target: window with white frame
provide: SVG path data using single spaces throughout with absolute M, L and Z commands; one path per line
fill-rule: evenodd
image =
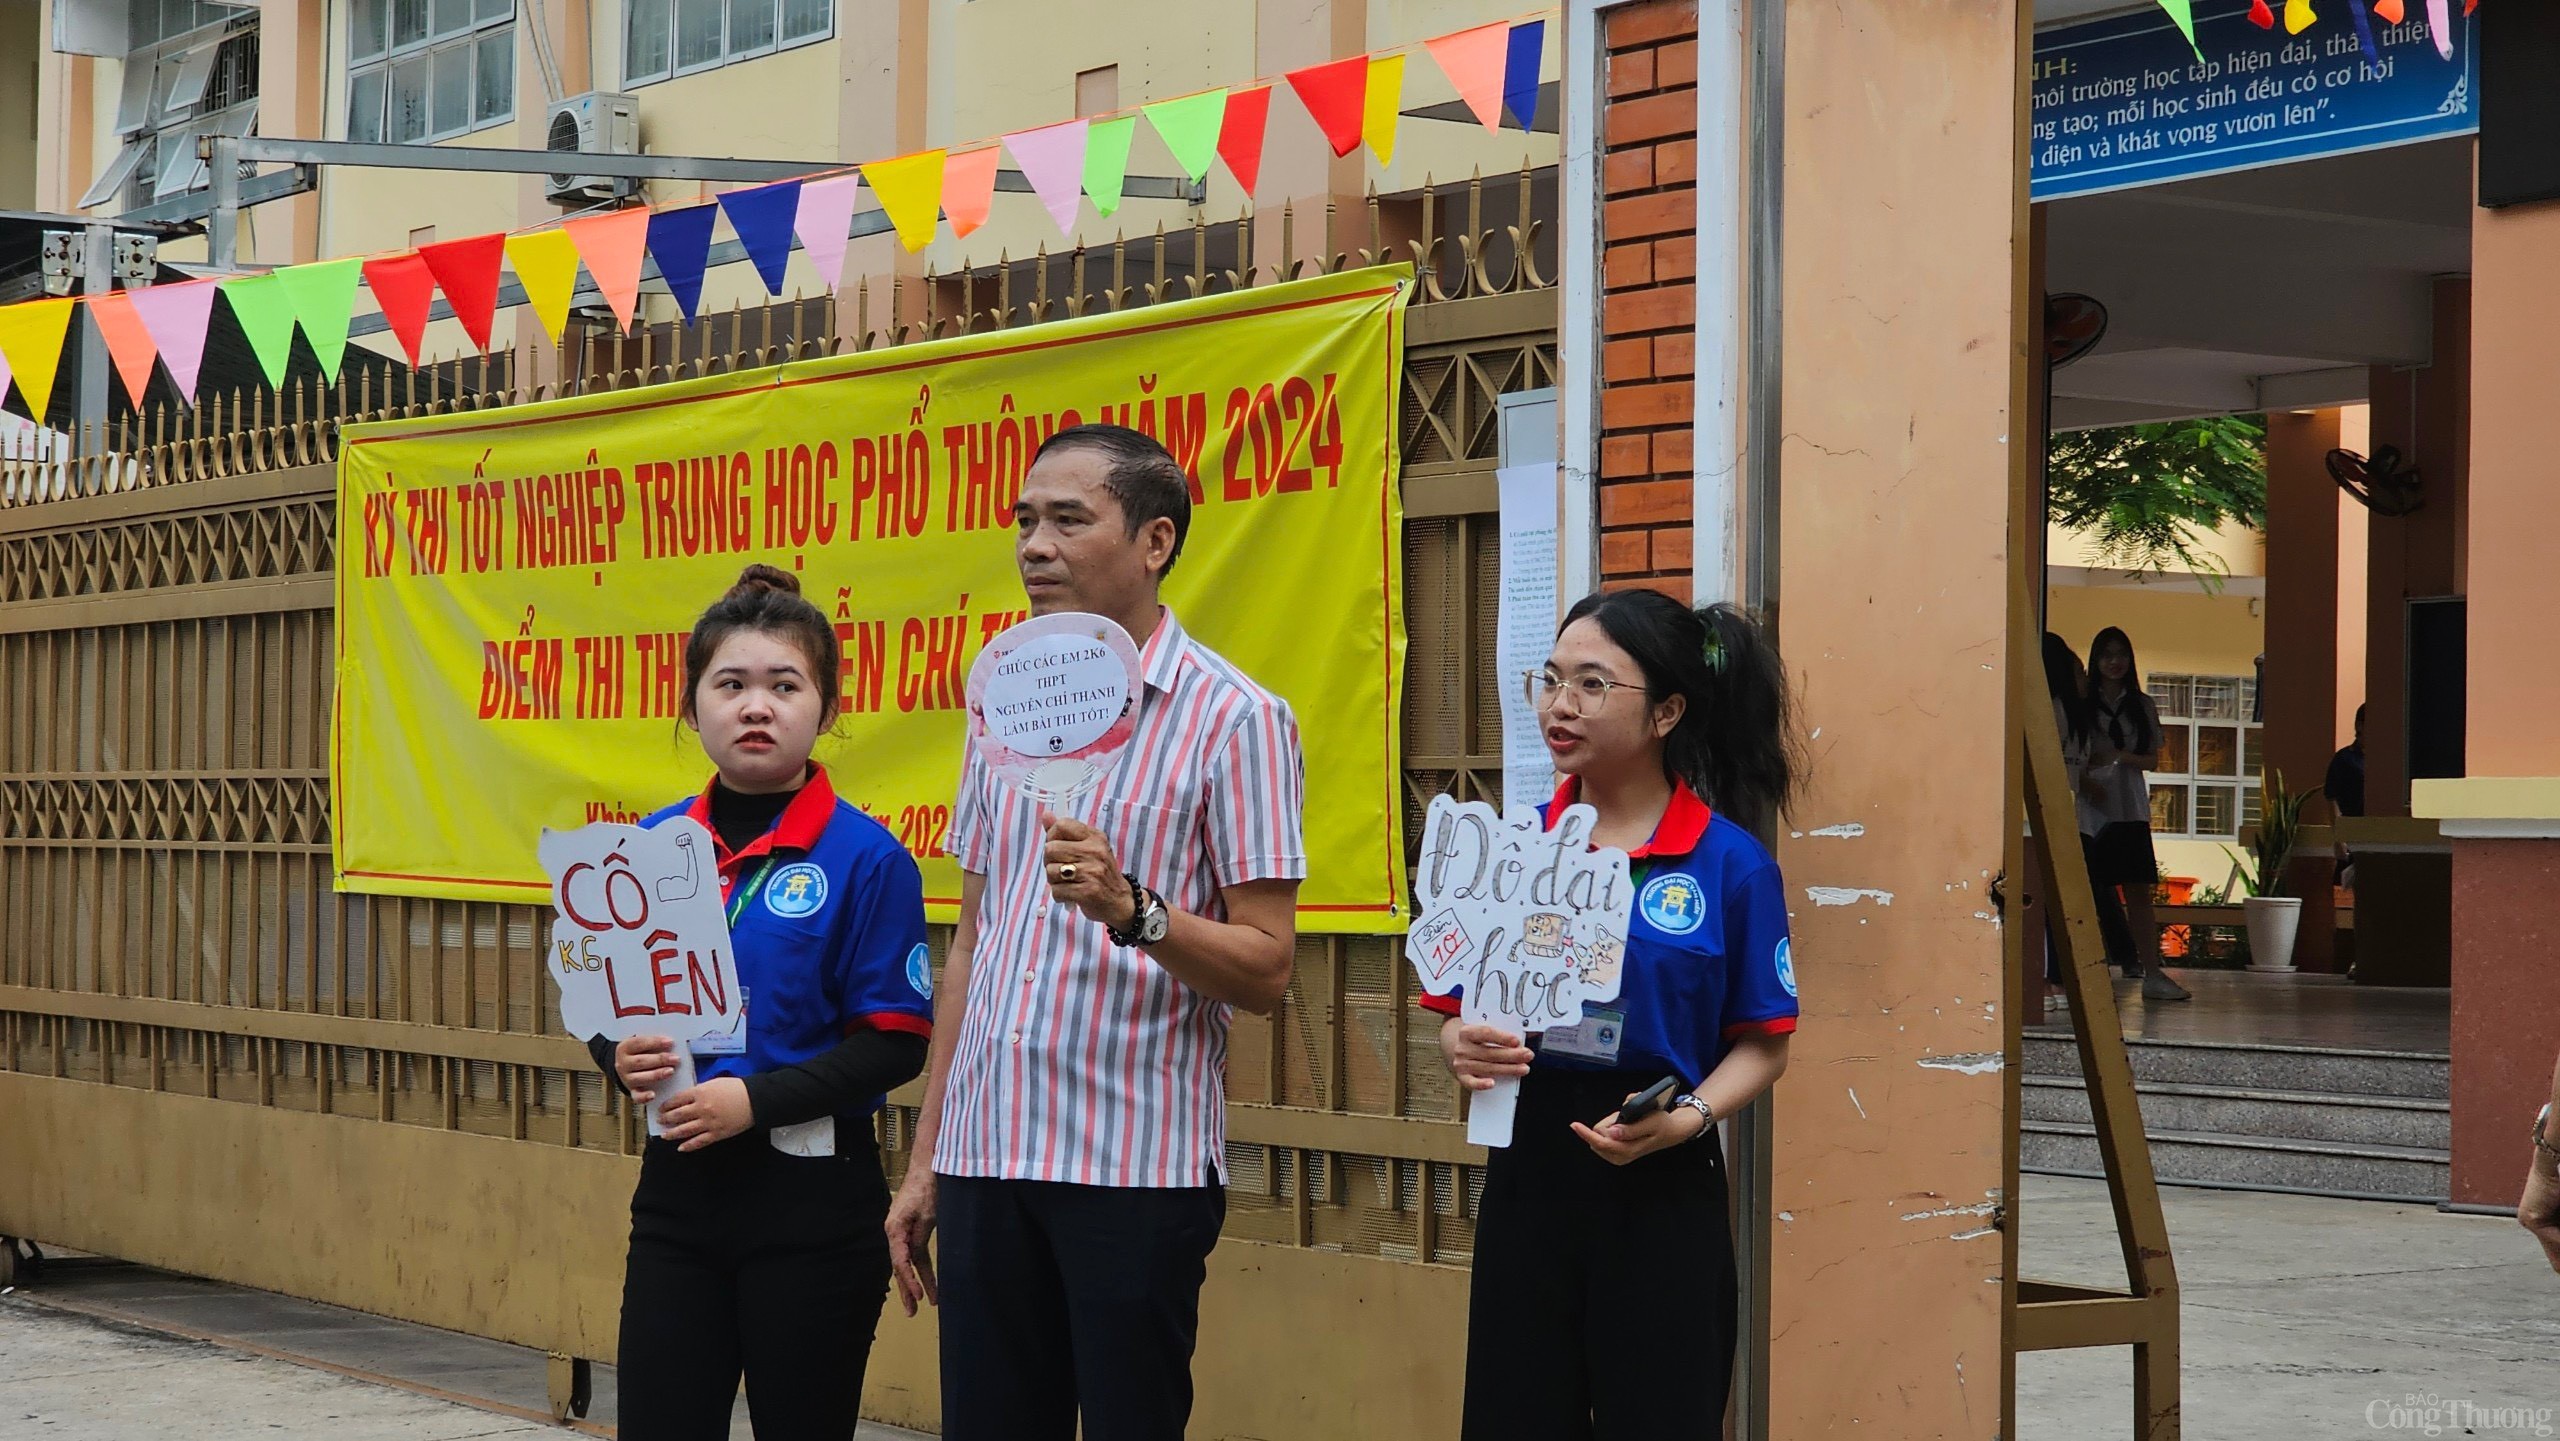
M 448 138 L 513 119 L 515 98 L 515 0 L 348 0 L 347 140 L 363 143 L 417 143 Z
M 833 33 L 834 0 L 628 0 L 625 10 L 624 84 L 635 86 L 695 72 L 827 38 Z
M 2260 812 L 2260 772 L 2263 765 L 2262 729 L 2255 720 L 2256 682 L 2247 676 L 2155 674 L 2147 678 L 2148 690 L 2158 712 L 2162 733 L 2160 765 L 2149 774 L 2153 831 L 2159 838 L 2234 841 L 2257 824 Z
M 119 213 L 177 195 L 206 183 L 205 166 L 196 153 L 198 140 L 211 135 L 247 136 L 254 130 L 257 112 L 259 51 L 258 18 L 254 10 L 197 0 L 132 0 L 126 34 L 131 48 L 123 55 L 115 125 L 119 146 L 78 203 L 80 209 L 112 205 Z

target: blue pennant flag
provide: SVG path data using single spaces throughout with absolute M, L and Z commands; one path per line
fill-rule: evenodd
M 651 212 L 647 226 L 647 248 L 688 323 L 696 317 L 712 230 L 719 212 L 714 206 L 697 206 Z
M 1509 34 L 1503 91 L 1505 104 L 1524 129 L 1535 129 L 1540 95 L 1539 76 L 1542 51 L 1544 21 L 1535 20 L 1514 25 Z
M 786 266 L 793 246 L 794 228 L 801 182 L 795 180 L 719 195 L 718 203 L 758 273 L 769 295 L 778 298 L 784 290 Z

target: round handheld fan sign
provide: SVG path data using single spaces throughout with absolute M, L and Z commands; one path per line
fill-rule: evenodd
M 1038 616 L 1008 629 L 987 644 L 971 667 L 966 689 L 971 743 L 984 763 L 1005 784 L 1044 804 L 1069 801 L 1094 789 L 1118 760 L 1135 730 L 1141 665 L 1137 646 L 1125 629 L 1107 617 L 1080 612 Z

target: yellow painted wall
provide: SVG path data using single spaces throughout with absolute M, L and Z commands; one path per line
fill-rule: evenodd
M 39 6 L 36 0 L 0 0 L 0 209 L 33 209 L 37 207 L 37 131 L 40 42 Z

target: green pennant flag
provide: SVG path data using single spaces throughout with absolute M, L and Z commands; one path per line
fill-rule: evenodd
M 294 328 L 294 303 L 276 274 L 272 273 L 224 281 L 219 289 L 252 347 L 272 389 L 280 389 L 289 362 Z
M 1094 121 L 1089 128 L 1083 176 L 1084 191 L 1093 200 L 1098 216 L 1109 217 L 1122 203 L 1129 153 L 1136 123 L 1135 115 L 1113 119 Z
M 1145 105 L 1141 108 L 1190 181 L 1196 184 L 1205 176 L 1213 159 L 1222 126 L 1228 91 L 1222 88 L 1195 95 Z
M 2204 59 L 2199 44 L 2196 39 L 2192 9 L 2192 0 L 2158 0 L 2159 5 L 2169 16 L 2190 45 L 2200 62 Z M 2363 0 L 2352 0 L 2352 3 L 2363 3 Z
M 293 266 L 273 273 L 291 305 L 296 319 L 329 384 L 336 383 L 348 337 L 354 295 L 363 264 L 361 256 Z

